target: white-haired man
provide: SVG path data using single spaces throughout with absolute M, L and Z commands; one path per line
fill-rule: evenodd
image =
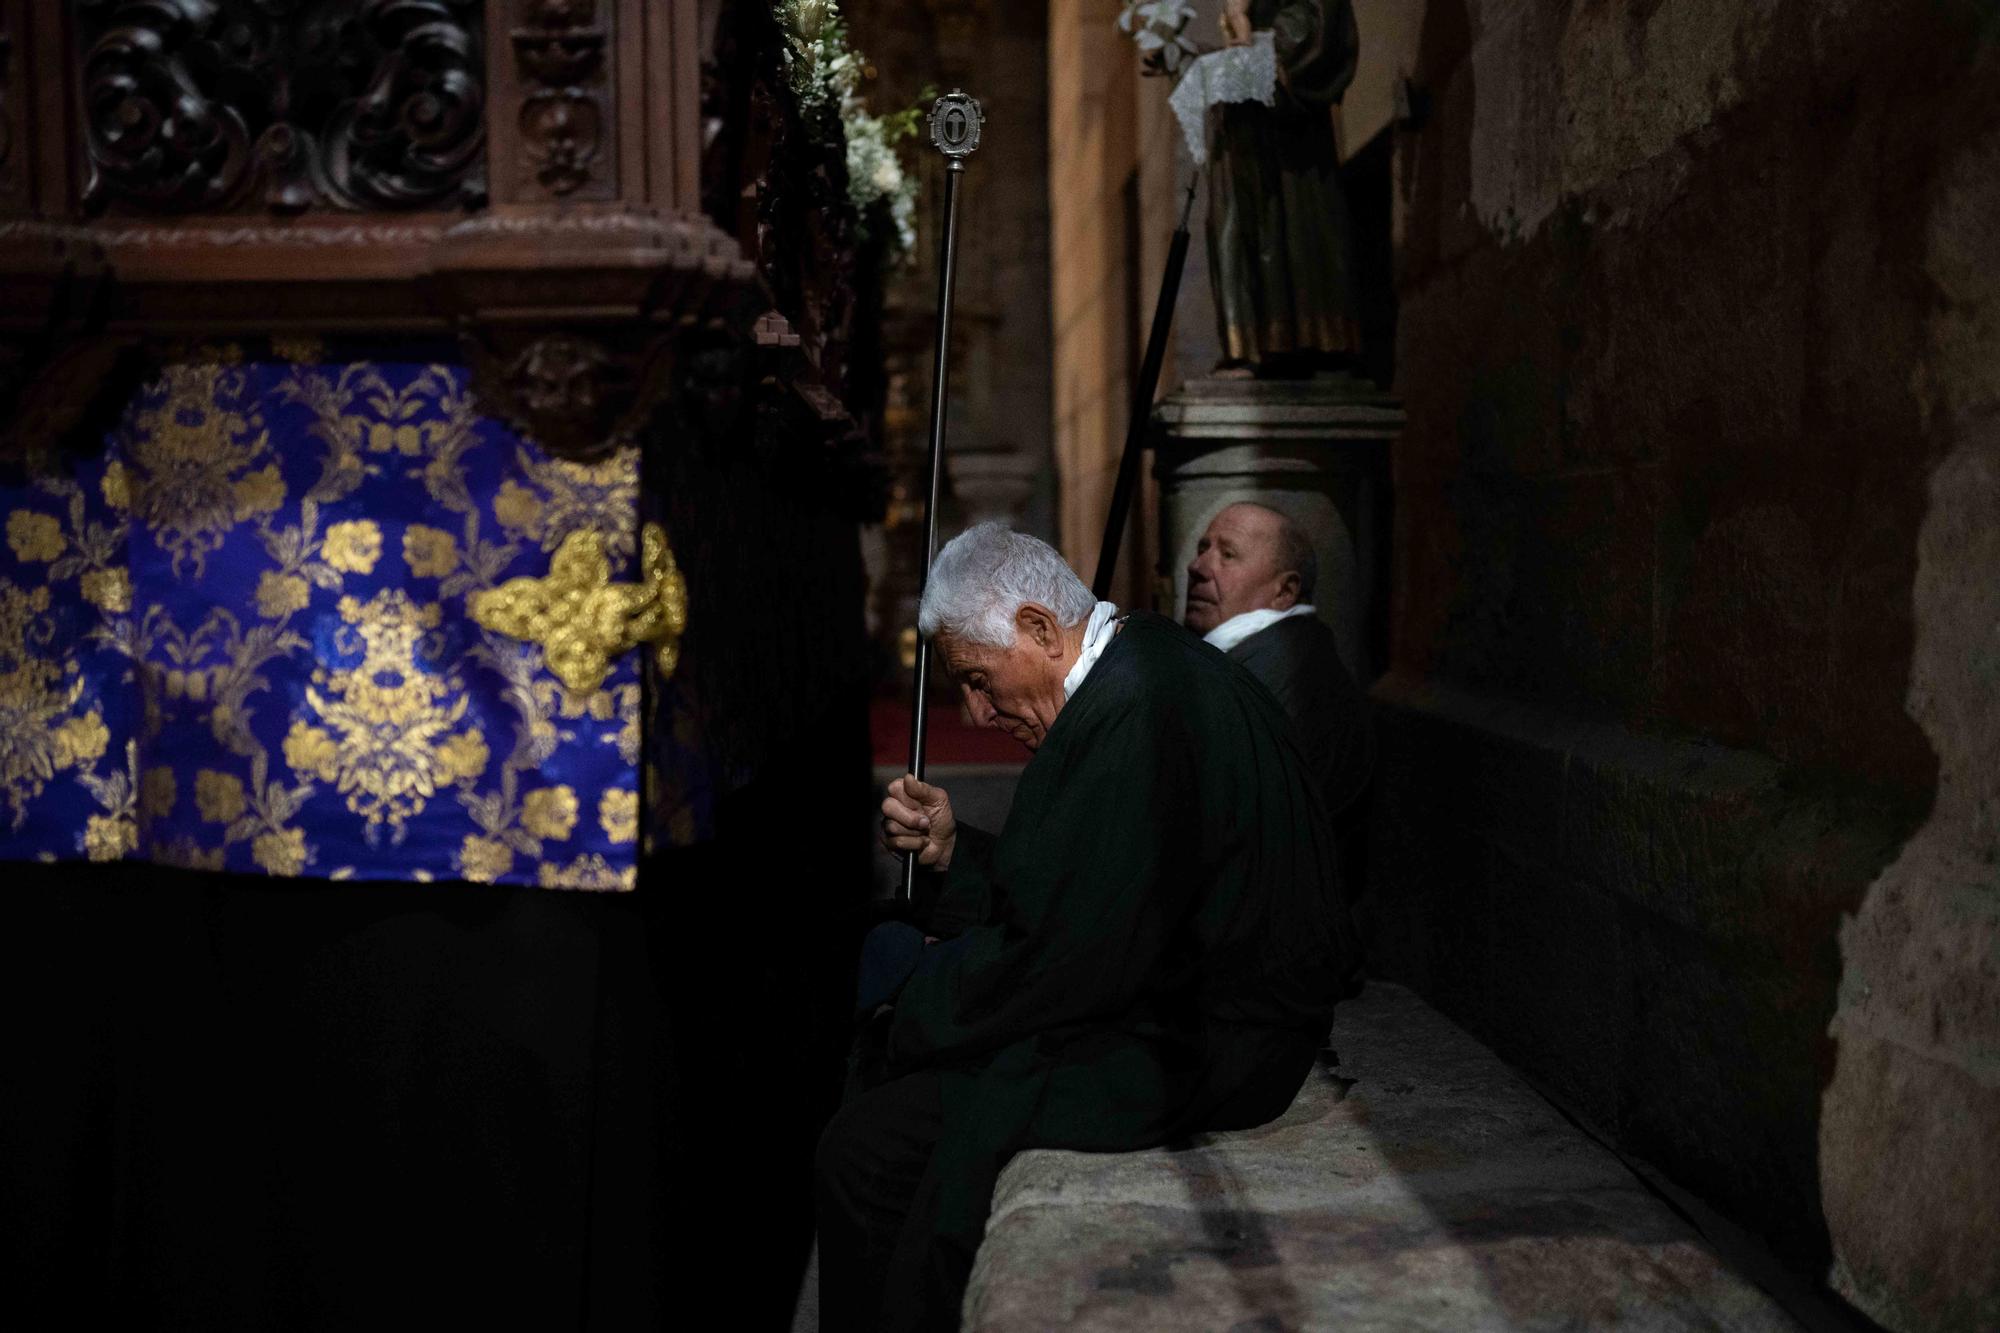
M 1169 620 L 1100 604 L 1054 551 L 1036 539 L 985 524 L 950 542 L 931 569 L 919 622 L 978 720 L 1010 732 L 1034 753 L 998 837 L 957 824 L 945 791 L 906 777 L 892 783 L 883 805 L 885 843 L 947 877 L 930 929 L 946 941 L 927 950 L 896 1000 L 888 1038 L 889 1078 L 844 1106 L 823 1135 L 817 1160 L 824 1329 L 956 1328 L 959 1302 L 1000 1167 L 1022 1147 L 1134 1150 L 1205 1129 L 1251 1126 L 1279 1114 L 1295 1095 L 1324 1039 L 1352 950 L 1325 823 L 1280 709 L 1247 674 Z

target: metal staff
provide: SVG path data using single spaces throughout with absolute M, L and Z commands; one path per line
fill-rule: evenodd
M 1094 598 L 1107 601 L 1138 478 L 1154 394 L 1157 390 L 1190 240 L 1190 221 L 1199 173 L 1190 181 L 1178 227 L 1174 233 L 1142 367 L 1134 393 L 1124 450 L 1100 549 L 1100 555 L 1092 587 Z
M 978 101 L 958 90 L 938 98 L 927 120 L 932 143 L 946 160 L 943 233 L 940 248 L 938 313 L 930 424 L 928 497 L 926 507 L 926 550 L 919 587 L 919 600 L 938 546 L 938 520 L 946 415 L 950 337 L 956 255 L 959 177 L 964 173 L 966 159 L 978 148 L 984 116 Z M 926 705 L 930 663 L 930 644 L 920 633 L 915 668 L 909 772 L 921 782 L 925 773 Z M 905 903 L 913 898 L 919 854 L 910 852 L 905 859 L 901 898 Z

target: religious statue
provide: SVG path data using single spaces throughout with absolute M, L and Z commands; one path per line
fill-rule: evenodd
M 1269 100 L 1213 100 L 1208 110 L 1209 202 L 1207 247 L 1225 374 L 1295 375 L 1344 365 L 1360 352 L 1349 219 L 1337 172 L 1339 163 L 1330 114 L 1354 76 L 1359 36 L 1350 0 L 1227 0 L 1221 22 L 1225 53 L 1270 42 L 1277 75 Z

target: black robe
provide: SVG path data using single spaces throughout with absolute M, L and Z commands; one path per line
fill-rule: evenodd
M 943 1110 L 937 1228 L 941 1241 L 976 1247 L 998 1171 L 1012 1153 L 1031 1146 L 1123 1151 L 1161 1144 L 1196 1131 L 1261 1124 L 1289 1106 L 1325 1038 L 1353 947 L 1318 791 L 1278 706 L 1246 672 L 1169 620 L 1133 614 L 1064 708 L 1022 775 L 1007 823 L 997 838 L 962 827 L 933 929 L 965 928 L 954 947 L 935 950 L 901 993 L 889 1039 L 892 1066 L 939 1072 Z
M 1342 659 L 1333 631 L 1315 616 L 1303 615 L 1283 619 L 1243 639 L 1227 653 L 1271 691 L 1292 722 L 1310 768 L 1325 797 L 1330 821 L 1340 830 L 1351 820 L 1372 776 L 1377 750 L 1366 698 Z

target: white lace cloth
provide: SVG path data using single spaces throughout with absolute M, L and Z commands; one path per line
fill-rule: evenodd
M 1206 118 L 1210 107 L 1229 103 L 1258 102 L 1268 106 L 1276 105 L 1277 65 L 1273 34 L 1267 30 L 1254 33 L 1251 44 L 1209 52 L 1191 63 L 1170 97 L 1170 104 L 1177 117 L 1195 165 L 1205 165 L 1207 157 Z

